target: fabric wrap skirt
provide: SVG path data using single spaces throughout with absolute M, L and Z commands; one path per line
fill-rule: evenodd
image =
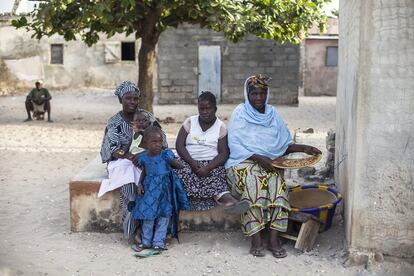
M 250 206 L 249 210 L 245 213 L 241 215 L 241 227 L 243 232 L 246 236 L 250 236 L 264 229 L 267 224 L 269 224 L 270 229 L 286 233 L 288 221 L 288 214 L 290 207 L 288 200 L 288 190 L 283 177 L 283 170 L 278 170 L 275 172 L 269 172 L 265 170 L 258 164 L 249 160 L 247 160 L 231 167 L 227 171 L 227 179 L 230 191 L 235 198 L 249 202 Z
M 201 177 L 193 172 L 189 164 L 180 158 L 180 160 L 184 167 L 183 169 L 176 170 L 177 175 L 182 181 L 190 203 L 192 210 L 201 211 L 211 209 L 217 205 L 213 197 L 219 197 L 225 193 L 228 193 L 226 178 L 226 172 L 223 166 L 220 166 L 212 170 L 207 177 Z M 198 161 L 201 166 L 207 165 L 210 161 Z

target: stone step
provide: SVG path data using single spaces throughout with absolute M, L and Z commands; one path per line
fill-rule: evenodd
M 122 217 L 120 208 L 119 189 L 107 193 L 99 199 L 97 196 L 101 181 L 107 177 L 106 165 L 102 163 L 99 155 L 77 174 L 69 183 L 70 201 L 71 231 L 76 232 L 121 232 L 121 221 Z M 180 229 L 184 231 L 232 231 L 240 229 L 239 219 L 238 215 L 229 214 L 224 212 L 224 208 L 220 206 L 206 211 L 182 211 L 180 214 Z

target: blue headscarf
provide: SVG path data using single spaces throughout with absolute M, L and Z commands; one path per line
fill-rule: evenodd
M 261 113 L 254 108 L 249 101 L 248 96 L 248 83 L 258 76 L 252 76 L 247 78 L 244 84 L 244 92 L 245 102 L 237 106 L 233 112 L 229 123 L 228 134 L 228 143 L 230 150 L 230 156 L 225 165 L 225 169 L 238 164 L 255 154 L 263 155 L 273 159 L 282 156 L 286 151 L 288 147 L 292 142 L 292 137 L 286 125 L 274 107 L 268 104 L 270 91 L 266 85 L 268 91 L 265 106 L 265 112 Z

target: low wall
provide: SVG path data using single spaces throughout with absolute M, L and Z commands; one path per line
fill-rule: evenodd
M 107 177 L 106 165 L 101 163 L 100 155 L 98 156 L 76 175 L 69 183 L 70 201 L 71 231 L 76 232 L 120 232 L 122 217 L 120 206 L 119 189 L 107 193 L 99 199 L 97 196 L 101 181 Z M 180 214 L 180 229 L 190 231 L 227 231 L 240 229 L 239 216 L 225 213 L 224 208 L 220 206 L 207 211 L 182 211 Z

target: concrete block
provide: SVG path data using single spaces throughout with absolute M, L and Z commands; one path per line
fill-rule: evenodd
M 255 67 L 258 66 L 258 62 L 256 61 L 249 61 L 248 60 L 247 65 L 251 67 Z
M 119 189 L 107 193 L 100 198 L 96 198 L 102 179 L 107 178 L 106 165 L 101 163 L 100 156 L 98 156 L 90 163 L 78 174 L 69 182 L 70 204 L 71 231 L 76 232 L 122 232 L 121 223 L 122 217 L 120 207 Z M 206 211 L 182 211 L 180 215 L 180 224 L 181 230 L 196 231 L 232 231 L 240 229 L 239 215 L 227 214 L 221 206 Z
M 297 49 L 298 48 L 288 47 L 284 49 L 284 52 L 287 54 L 293 54 L 297 53 Z
M 273 61 L 272 64 L 272 66 L 278 67 L 282 67 L 284 64 L 284 62 L 280 60 L 276 60 L 278 61 Z
M 160 83 L 161 86 L 168 86 L 172 84 L 172 80 L 167 80 L 169 79 L 165 80 L 161 80 Z
M 298 66 L 299 63 L 298 60 L 287 60 L 286 62 L 285 60 L 285 65 L 289 67 L 292 66 Z
M 218 207 L 211 209 L 207 211 L 182 211 L 180 214 L 180 230 L 197 231 L 234 231 L 240 229 L 240 216 L 226 213 L 223 207 L 219 206 Z
M 289 54 L 287 57 L 288 60 L 296 60 L 300 57 L 296 54 Z
M 107 176 L 106 165 L 102 164 L 99 155 L 95 159 L 69 182 L 70 204 L 71 231 L 78 232 L 88 231 L 93 232 L 113 232 L 120 231 L 121 212 L 119 206 L 119 191 L 115 191 L 107 194 L 100 199 L 96 198 L 102 179 Z

